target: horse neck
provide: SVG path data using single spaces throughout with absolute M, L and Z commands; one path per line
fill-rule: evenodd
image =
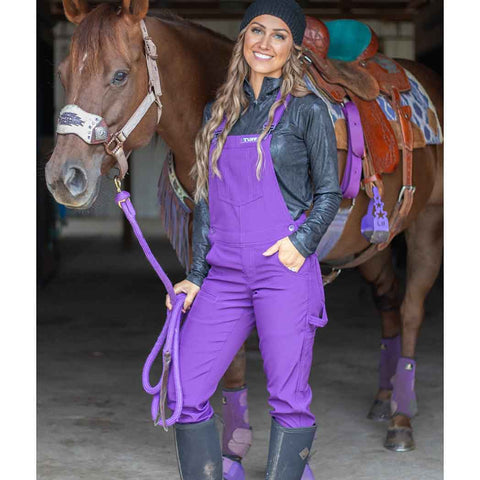
M 194 147 L 194 139 L 202 124 L 203 109 L 208 100 L 213 97 L 218 86 L 223 82 L 231 53 L 232 43 L 208 31 L 187 23 L 148 18 L 147 23 L 148 32 L 157 45 L 158 63 L 162 85 L 163 114 L 157 132 L 175 154 L 176 171 L 180 181 L 190 193 L 193 189 L 193 183 L 188 174 L 195 160 Z M 215 52 L 213 59 L 210 52 Z

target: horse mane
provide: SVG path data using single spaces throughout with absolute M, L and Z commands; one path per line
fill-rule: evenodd
M 72 38 L 70 54 L 72 67 L 78 65 L 82 62 L 84 70 L 92 72 L 98 71 L 100 63 L 101 54 L 105 49 L 112 48 L 118 51 L 125 59 L 129 59 L 129 47 L 125 33 L 128 20 L 118 15 L 119 9 L 111 4 L 100 4 L 88 15 L 84 19 L 77 27 Z M 198 32 L 207 34 L 223 42 L 233 43 L 230 39 L 224 35 L 213 31 L 201 25 L 183 18 L 169 10 L 163 10 L 160 14 L 154 17 L 161 21 L 170 22 L 177 26 L 186 27 Z
M 189 27 L 200 32 L 202 32 L 220 40 L 232 44 L 233 42 L 230 38 L 223 34 L 212 30 L 200 24 L 191 21 L 182 17 L 170 10 L 166 9 L 162 9 L 162 10 L 159 14 L 151 18 L 156 18 L 162 21 L 165 21 L 173 23 L 177 25 Z

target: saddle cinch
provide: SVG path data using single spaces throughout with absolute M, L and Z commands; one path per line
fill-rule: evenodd
M 390 218 L 390 227 L 385 238 L 371 239 L 372 243 L 378 243 L 378 249 L 385 248 L 394 236 L 401 230 L 403 221 L 411 209 L 415 188 L 412 183 L 412 157 L 414 148 L 424 147 L 426 143 L 421 129 L 411 122 L 412 111 L 410 106 L 401 104 L 401 93 L 407 92 L 412 88 L 404 68 L 400 64 L 378 52 L 378 37 L 370 27 L 356 20 L 336 20 L 323 23 L 317 19 L 307 16 L 307 26 L 303 42 L 305 56 L 308 66 L 306 75 L 319 91 L 323 93 L 329 101 L 342 105 L 349 100 L 357 107 L 365 141 L 365 153 L 362 158 L 363 174 L 362 186 L 369 197 L 375 201 L 383 195 L 383 185 L 381 177 L 382 173 L 392 173 L 397 167 L 400 161 L 399 149 L 402 153 L 403 185 L 400 192 L 397 204 Z M 377 99 L 381 94 L 387 98 L 396 115 L 396 121 L 389 120 L 378 104 Z M 346 129 L 344 125 L 342 133 L 336 124 L 337 148 L 348 149 Z

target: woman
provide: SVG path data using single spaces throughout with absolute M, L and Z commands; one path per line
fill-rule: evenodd
M 225 84 L 218 91 L 216 100 L 205 108 L 204 125 L 196 140 L 196 164 L 192 172 L 196 181 L 193 244 L 193 265 L 187 279 L 175 285 L 175 292 L 187 293 L 184 310 L 187 314 L 180 338 L 180 367 L 185 405 L 175 431 L 180 473 L 183 479 L 222 479 L 222 457 L 209 399 L 235 355 L 256 325 L 267 381 L 272 422 L 266 479 L 296 480 L 302 477 L 316 428 L 315 419 L 310 410 L 311 390 L 308 384 L 315 329 L 326 322 L 322 281 L 315 249 L 339 207 L 341 196 L 338 180 L 335 139 L 332 124 L 324 103 L 309 92 L 302 80 L 301 45 L 305 29 L 305 17 L 295 0 L 257 0 L 247 9 L 233 53 Z M 169 407 L 174 409 L 174 383 L 169 383 Z M 242 457 L 223 452 L 236 462 Z M 225 472 L 225 478 L 233 478 L 233 474 Z M 167 307 L 172 308 L 167 296 Z

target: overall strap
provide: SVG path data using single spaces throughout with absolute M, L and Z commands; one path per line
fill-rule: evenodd
M 285 97 L 285 102 L 278 107 L 275 112 L 272 124 L 269 131 L 269 135 L 276 128 L 284 113 L 286 109 L 291 98 L 291 94 L 288 94 L 286 98 Z M 225 116 L 221 123 L 216 129 L 214 133 L 214 137 L 218 137 L 224 129 L 227 121 Z M 276 98 L 274 103 L 281 99 L 281 91 L 279 91 Z M 267 127 L 267 123 L 264 123 L 263 129 Z
M 287 107 L 289 102 L 291 99 L 291 94 L 288 94 L 284 101 L 276 110 L 274 114 L 273 122 L 270 128 L 269 134 L 276 128 L 282 117 Z M 279 91 L 275 101 L 276 103 L 281 97 L 281 92 Z M 264 128 L 267 127 L 265 123 Z
M 214 138 L 218 137 L 221 134 L 225 127 L 227 122 L 227 119 L 225 115 L 223 119 L 223 120 L 215 130 L 214 134 Z

